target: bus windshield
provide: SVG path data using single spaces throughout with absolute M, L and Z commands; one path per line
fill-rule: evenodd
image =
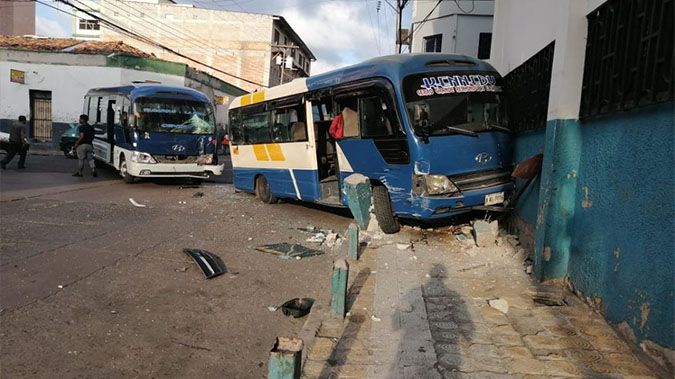
M 436 136 L 440 135 L 461 134 L 477 136 L 479 132 L 494 130 L 510 132 L 506 115 L 504 100 L 501 94 L 501 88 L 494 83 L 495 78 L 487 75 L 455 75 L 432 77 L 432 81 L 425 77 L 406 78 L 406 106 L 411 124 L 418 135 Z
M 159 99 L 141 98 L 135 102 L 135 115 L 137 120 L 136 125 L 139 131 L 146 132 L 162 132 L 180 134 L 213 134 L 215 129 L 213 112 L 211 106 L 205 102 L 176 99 Z

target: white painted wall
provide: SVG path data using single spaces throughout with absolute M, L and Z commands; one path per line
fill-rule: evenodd
M 549 101 L 548 120 L 578 118 L 583 74 L 587 26 L 586 14 L 607 0 L 498 0 L 495 6 L 492 47 L 490 62 L 502 75 L 506 75 L 555 39 L 555 48 Z
M 478 51 L 479 33 L 484 32 L 488 33 L 492 32 L 492 17 L 494 10 L 494 0 L 460 1 L 443 1 L 433 11 L 426 22 L 420 23 L 436 5 L 436 1 L 415 0 L 413 4 L 413 23 L 411 27 L 414 31 L 411 49 L 412 53 L 424 52 L 424 37 L 442 34 L 442 52 L 446 53 L 476 56 Z

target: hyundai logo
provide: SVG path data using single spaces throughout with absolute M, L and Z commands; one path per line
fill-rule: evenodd
M 186 148 L 182 145 L 173 145 L 172 148 L 172 150 L 177 152 L 181 152 L 185 151 Z
M 475 160 L 479 163 L 481 164 L 485 164 L 491 161 L 492 160 L 492 156 L 489 154 L 485 152 L 481 152 L 475 156 Z

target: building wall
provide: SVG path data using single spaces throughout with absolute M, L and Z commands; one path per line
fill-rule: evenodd
M 516 162 L 543 151 L 544 159 L 541 175 L 518 204 L 514 217 L 523 237 L 534 246 L 535 274 L 542 280 L 564 278 L 630 340 L 638 344 L 661 364 L 672 358 L 675 341 L 673 333 L 675 309 L 673 274 L 674 265 L 673 216 L 675 209 L 673 194 L 675 183 L 672 167 L 673 157 L 673 102 L 660 104 L 582 121 L 578 120 L 584 67 L 587 26 L 586 15 L 602 4 L 605 0 L 501 0 L 496 3 L 491 62 L 504 76 L 555 39 L 555 48 L 546 126 L 541 129 L 517 134 L 515 145 Z
M 425 51 L 424 37 L 440 34 L 442 35 L 441 52 L 446 53 L 469 55 L 475 57 L 478 52 L 479 33 L 492 33 L 492 16 L 494 9 L 494 0 L 479 0 L 474 2 L 470 1 L 459 1 L 460 9 L 455 2 L 448 1 L 440 3 L 431 14 L 426 22 L 420 23 L 434 7 L 437 2 L 429 1 L 414 1 L 413 6 L 413 21 L 412 30 L 415 30 L 413 35 L 411 51 L 415 53 Z
M 4 1 L 0 6 L 0 34 L 5 35 L 35 35 L 35 2 L 17 1 Z

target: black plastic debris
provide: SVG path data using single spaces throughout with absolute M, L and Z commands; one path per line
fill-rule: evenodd
M 204 193 L 202 192 L 197 192 L 193 194 L 193 197 L 196 198 L 200 198 L 204 196 Z
M 325 254 L 324 252 L 319 250 L 308 248 L 300 244 L 278 243 L 276 244 L 269 244 L 256 247 L 258 251 L 275 255 L 282 259 L 297 259 Z
M 207 251 L 198 249 L 186 249 L 188 248 L 182 250 L 186 255 L 190 256 L 198 265 L 204 274 L 206 279 L 210 279 L 226 273 L 227 271 L 226 267 L 220 257 Z
M 309 313 L 314 302 L 314 299 L 310 298 L 295 298 L 284 303 L 281 307 L 283 314 L 286 316 L 292 315 L 294 318 L 298 318 L 303 317 Z

